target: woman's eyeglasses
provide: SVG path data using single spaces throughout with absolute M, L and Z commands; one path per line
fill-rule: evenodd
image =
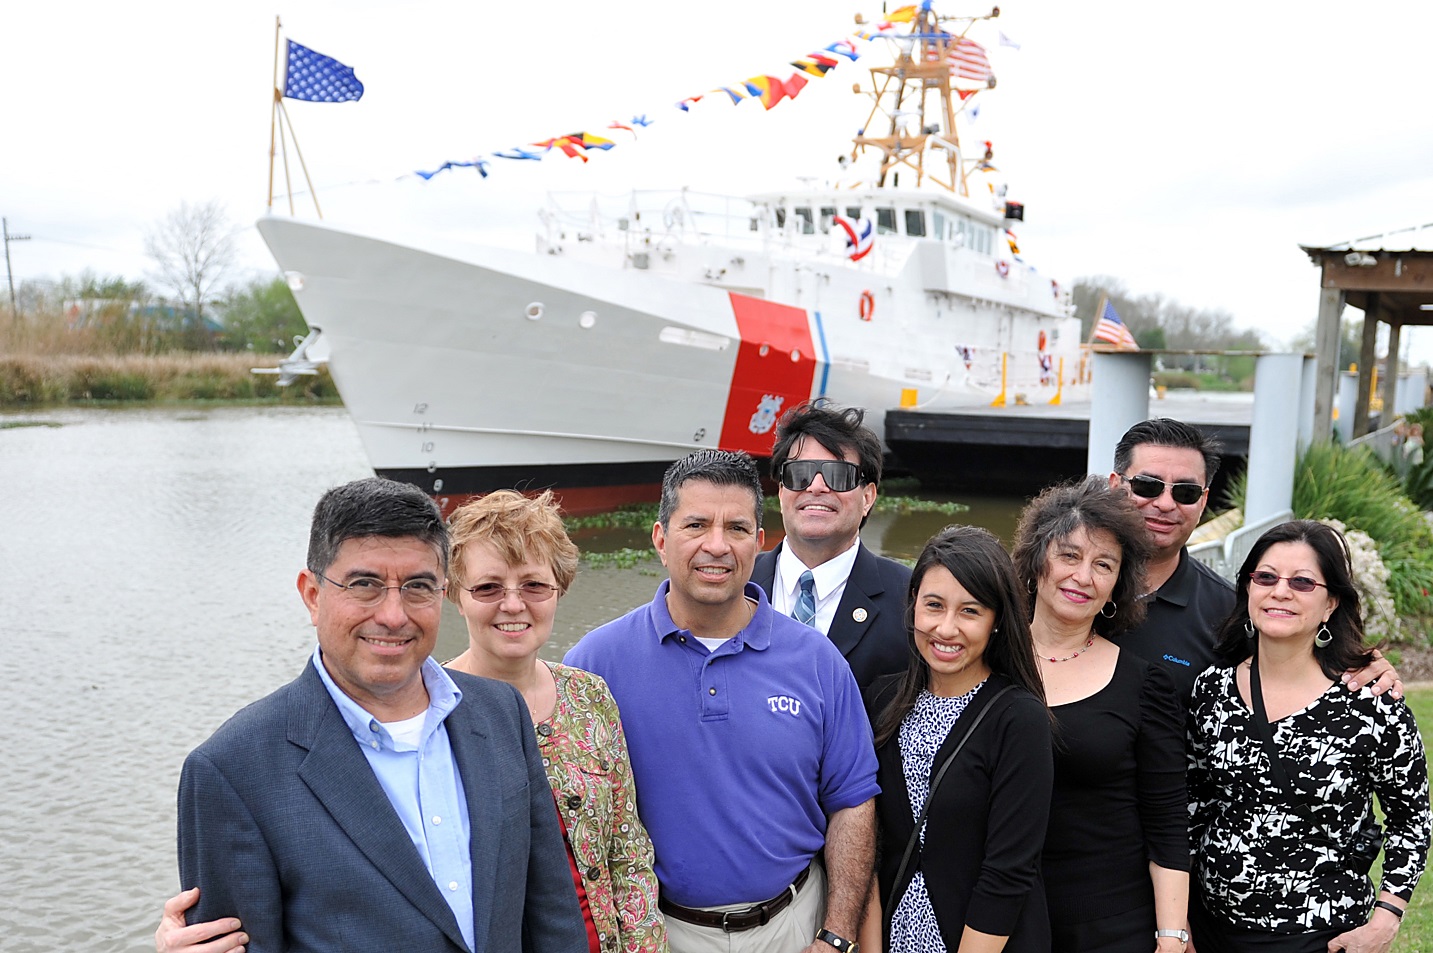
M 1266 588 L 1273 588 L 1281 579 L 1288 582 L 1289 588 L 1297 592 L 1306 593 L 1312 592 L 1319 587 L 1328 588 L 1325 584 L 1305 576 L 1283 577 L 1269 571 L 1254 571 L 1249 574 L 1250 580 L 1256 585 Z
M 1185 482 L 1168 483 L 1157 478 L 1145 475 L 1137 475 L 1133 476 L 1121 475 L 1121 479 L 1125 481 L 1134 495 L 1146 499 L 1156 499 L 1162 495 L 1167 486 L 1173 499 L 1177 504 L 1188 505 L 1196 504 L 1207 489 L 1199 483 Z
M 507 592 L 515 592 L 526 603 L 537 603 L 549 600 L 557 593 L 558 587 L 536 581 L 527 581 L 516 587 L 505 587 L 497 583 L 484 583 L 469 587 L 464 587 L 476 601 L 483 603 L 496 603 L 501 601 Z
M 857 466 L 847 461 L 833 460 L 788 460 L 782 465 L 779 478 L 782 486 L 791 491 L 803 491 L 810 487 L 819 472 L 830 491 L 840 493 L 855 489 L 865 482 Z

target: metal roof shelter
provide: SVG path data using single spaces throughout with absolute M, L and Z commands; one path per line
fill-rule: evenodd
M 1345 303 L 1365 312 L 1359 363 L 1360 370 L 1375 367 L 1377 327 L 1379 321 L 1389 326 L 1388 367 L 1382 381 L 1384 406 L 1391 409 L 1395 405 L 1400 337 L 1403 326 L 1433 326 L 1433 222 L 1323 247 L 1299 246 L 1321 270 L 1321 289 L 1315 347 L 1317 360 L 1314 413 L 1314 439 L 1330 437 L 1340 337 L 1340 321 Z M 1373 374 L 1362 374 L 1352 433 L 1356 437 L 1367 432 Z

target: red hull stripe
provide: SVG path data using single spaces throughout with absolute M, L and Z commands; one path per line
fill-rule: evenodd
M 757 456 L 769 455 L 773 444 L 775 420 L 787 409 L 811 397 L 819 364 L 806 310 L 731 292 L 730 297 L 741 340 L 730 385 L 719 446 L 729 450 L 744 450 Z

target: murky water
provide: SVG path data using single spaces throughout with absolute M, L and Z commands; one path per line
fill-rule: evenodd
M 176 890 L 175 793 L 182 758 L 234 711 L 295 677 L 312 649 L 313 632 L 296 591 L 312 508 L 324 488 L 371 473 L 352 425 L 342 408 L 51 410 L 0 416 L 0 676 L 12 743 L 0 770 L 0 951 L 150 951 L 160 902 Z M 662 573 L 655 563 L 631 569 L 585 569 L 562 604 L 548 657 L 557 658 L 585 631 L 649 599 Z M 913 557 L 930 534 L 951 520 L 978 523 L 1009 539 L 1020 500 L 967 498 L 973 509 L 964 516 L 875 514 L 863 534 L 869 546 L 892 555 Z M 648 534 L 630 529 L 579 532 L 578 545 L 594 550 L 649 546 Z M 447 606 L 436 655 L 455 656 L 467 642 L 460 618 Z

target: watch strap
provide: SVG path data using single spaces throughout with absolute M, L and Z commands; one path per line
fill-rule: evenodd
M 858 943 L 841 937 L 823 928 L 816 933 L 815 940 L 825 942 L 841 953 L 858 953 L 859 947 Z
M 1404 910 L 1394 904 L 1381 900 L 1374 900 L 1373 908 L 1381 908 L 1394 914 L 1401 921 L 1404 915 Z
M 1176 930 L 1166 929 L 1157 929 L 1155 932 L 1156 941 L 1161 938 L 1173 938 L 1177 939 L 1183 943 L 1187 944 L 1189 940 L 1189 934 L 1187 930 L 1181 929 Z

